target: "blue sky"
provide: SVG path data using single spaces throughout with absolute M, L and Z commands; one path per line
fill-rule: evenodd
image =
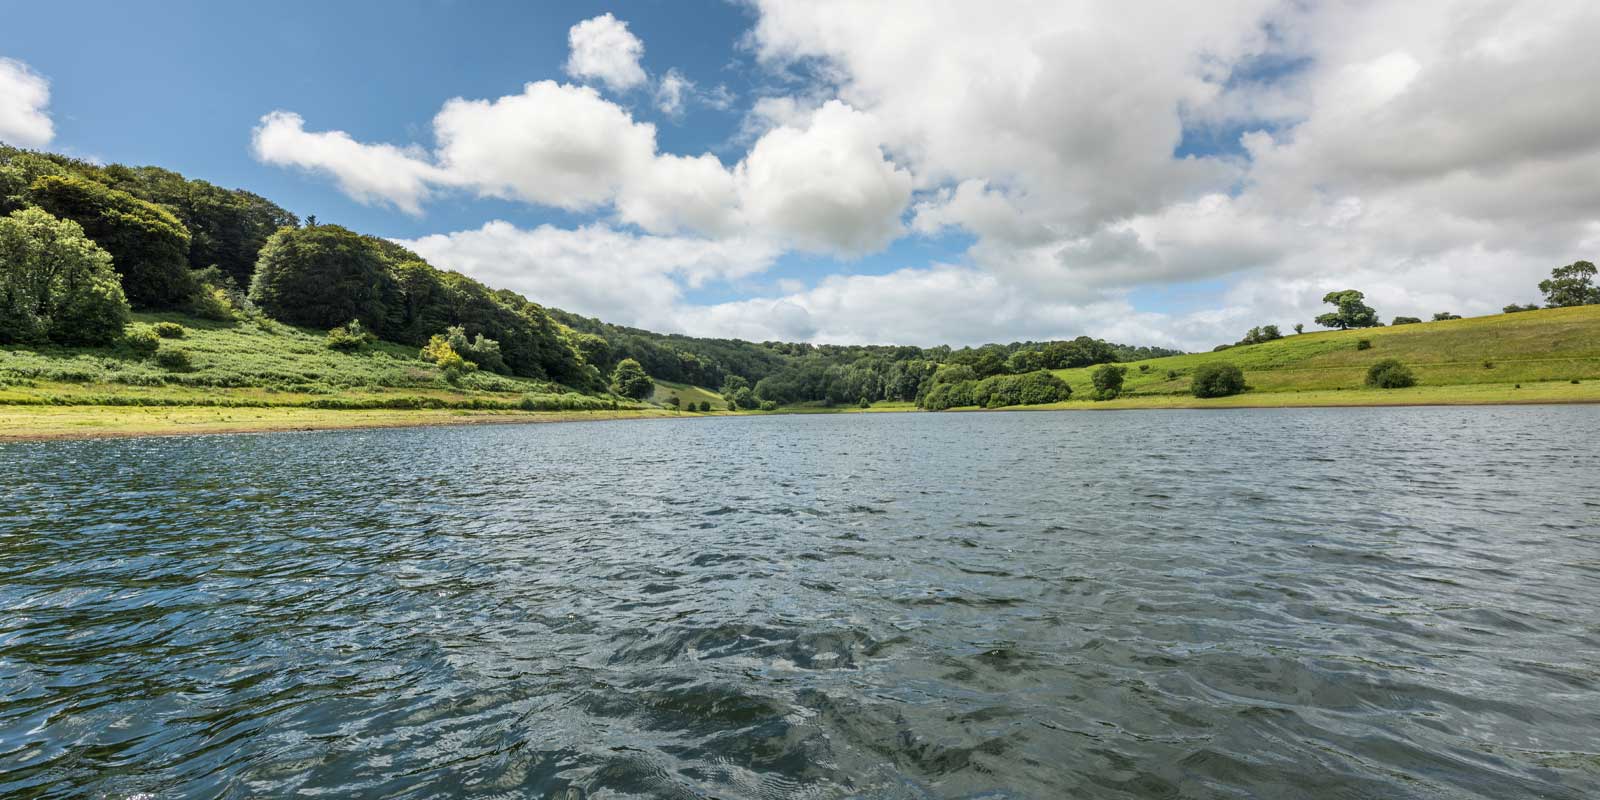
M 1385 314 L 1485 313 L 1527 296 L 1540 273 L 1600 249 L 1600 197 L 1565 179 L 1600 172 L 1600 96 L 1592 82 L 1600 9 L 1579 0 L 1512 0 L 1468 15 L 1455 0 L 1337 6 L 1276 0 L 1173 4 L 1156 16 L 1125 3 L 974 5 L 828 3 L 824 0 L 602 3 L 380 2 L 233 4 L 182 1 L 147 7 L 111 2 L 9 3 L 0 33 L 0 139 L 108 162 L 152 164 L 265 195 L 297 213 L 410 243 L 433 262 L 547 303 L 626 324 L 700 334 L 847 342 L 970 343 L 1093 335 L 1119 341 L 1206 349 L 1258 324 L 1309 322 L 1328 289 L 1363 288 Z M 661 106 L 668 85 L 689 86 L 676 113 Z

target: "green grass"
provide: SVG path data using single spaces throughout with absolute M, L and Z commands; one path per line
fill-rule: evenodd
M 721 395 L 712 390 L 688 384 L 668 382 L 657 380 L 651 402 L 663 405 L 669 396 L 678 396 L 685 410 L 691 402 L 698 408 L 700 402 L 709 402 L 713 411 L 723 411 L 726 407 L 726 402 Z
M 1448 402 L 1451 396 L 1470 397 L 1469 402 L 1524 402 L 1535 384 L 1567 384 L 1570 380 L 1600 381 L 1600 306 L 1585 306 L 1360 330 L 1305 333 L 1262 344 L 1234 347 L 1223 351 L 1145 360 L 1126 364 L 1125 399 L 1135 404 L 1160 398 L 1177 399 L 1166 405 L 1331 405 L 1403 402 L 1410 396 L 1432 398 L 1412 402 Z M 1216 362 L 1236 364 L 1243 370 L 1251 391 L 1233 398 L 1200 401 L 1188 396 L 1190 374 L 1197 365 Z M 1369 389 L 1363 385 L 1368 366 L 1383 358 L 1396 358 L 1416 372 L 1420 391 Z M 1074 388 L 1073 405 L 1090 402 L 1092 367 L 1054 371 Z M 1320 403 L 1300 402 L 1280 395 L 1309 393 Z M 1369 350 L 1356 349 L 1362 338 L 1372 342 Z M 1573 387 L 1576 395 L 1588 396 L 1590 392 Z
M 155 358 L 126 348 L 0 347 L 0 404 L 219 406 L 266 406 L 512 409 L 529 405 L 548 410 L 602 402 L 548 382 L 475 371 L 452 383 L 435 367 L 419 359 L 415 348 L 381 341 L 361 352 L 340 352 L 325 347 L 325 332 L 265 321 L 215 322 L 178 314 L 136 314 L 131 330 L 174 321 L 186 328 L 182 338 L 161 340 L 161 349 L 182 348 L 191 354 L 193 367 L 179 372 L 163 368 Z

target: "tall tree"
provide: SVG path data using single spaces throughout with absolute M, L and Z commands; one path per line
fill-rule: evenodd
M 78 223 L 58 219 L 37 208 L 19 210 L 0 218 L 0 343 L 107 344 L 121 333 L 130 311 L 109 253 L 86 237 Z
M 1364 294 L 1356 290 L 1331 291 L 1324 296 L 1323 302 L 1334 305 L 1337 310 L 1317 316 L 1314 322 L 1325 327 L 1345 329 L 1373 327 L 1379 325 L 1376 310 L 1364 304 Z
M 335 224 L 303 228 L 282 228 L 270 237 L 261 252 L 250 290 L 250 299 L 274 318 L 294 324 L 327 329 L 358 319 L 369 328 L 385 333 L 388 307 L 396 292 L 388 263 L 366 238 Z
M 189 232 L 168 209 L 89 179 L 71 175 L 46 175 L 35 180 L 28 190 L 28 201 L 55 216 L 80 223 L 85 234 L 112 255 L 114 269 L 120 274 L 127 299 L 135 308 L 171 308 L 184 304 L 196 289 L 188 270 Z
M 654 384 L 639 363 L 632 359 L 622 359 L 614 370 L 611 383 L 611 391 L 619 395 L 637 400 L 642 400 L 650 396 L 654 389 Z
M 1569 265 L 1552 269 L 1552 278 L 1540 282 L 1538 286 L 1546 298 L 1547 305 L 1551 307 L 1563 307 L 1600 304 L 1600 289 L 1593 285 L 1597 270 L 1593 262 L 1579 261 Z

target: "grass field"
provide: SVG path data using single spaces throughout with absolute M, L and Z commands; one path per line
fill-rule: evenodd
M 1585 382 L 1600 381 L 1600 306 L 1585 306 L 1361 330 L 1312 332 L 1261 344 L 1235 347 L 1219 352 L 1184 355 L 1129 363 L 1123 399 L 1111 402 L 1127 406 L 1330 405 L 1367 405 L 1391 403 L 1484 403 L 1527 402 L 1535 392 L 1574 403 L 1600 400 L 1600 387 Z M 1236 364 L 1243 370 L 1251 391 L 1236 397 L 1200 400 L 1188 396 L 1190 374 L 1197 365 L 1220 362 Z M 1419 386 L 1409 390 L 1380 390 L 1364 387 L 1365 372 L 1376 360 L 1396 358 L 1415 372 Z M 1091 402 L 1093 367 L 1056 371 L 1074 390 L 1073 406 Z M 1370 349 L 1357 349 L 1361 340 L 1370 341 Z
M 682 407 L 687 409 L 692 402 L 697 409 L 700 402 L 709 402 L 712 410 L 717 411 L 725 410 L 726 402 L 720 394 L 708 389 L 687 384 L 667 382 L 656 380 L 651 402 L 659 404 L 664 403 L 670 395 L 679 397 Z

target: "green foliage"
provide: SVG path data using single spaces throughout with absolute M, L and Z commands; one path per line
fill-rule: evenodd
M 1047 371 L 1042 370 L 1022 375 L 1002 375 L 992 376 L 981 381 L 964 380 L 957 383 L 936 383 L 920 403 L 924 409 L 936 411 L 959 407 L 974 406 L 993 408 L 1054 403 L 1070 400 L 1071 388 L 1064 381 Z
M 1322 302 L 1336 306 L 1336 311 L 1320 315 L 1314 320 L 1321 326 L 1342 329 L 1373 327 L 1379 324 L 1375 310 L 1364 304 L 1364 294 L 1356 290 L 1327 292 Z
M 1370 339 L 1363 338 L 1358 340 L 1356 343 L 1356 350 L 1367 350 L 1372 348 L 1372 343 Z
M 1397 359 L 1383 359 L 1371 365 L 1366 374 L 1365 383 L 1370 387 L 1387 389 L 1412 387 L 1417 383 L 1414 374 Z
M 1237 344 L 1242 345 L 1248 345 L 1281 339 L 1283 336 L 1276 325 L 1265 325 L 1251 328 L 1247 333 Z
M 193 362 L 190 352 L 186 349 L 179 347 L 171 347 L 161 346 L 155 354 L 156 363 L 165 369 L 177 372 L 185 372 L 193 369 Z
M 57 217 L 78 222 L 86 235 L 112 255 L 112 266 L 122 277 L 122 288 L 130 304 L 137 308 L 177 308 L 187 301 L 196 288 L 188 272 L 189 232 L 169 210 L 89 179 L 68 175 L 46 175 L 35 180 L 27 192 L 28 201 Z
M 191 296 L 187 309 L 190 314 L 205 319 L 216 321 L 233 321 L 239 317 L 239 312 L 234 302 L 233 296 L 226 288 L 202 282 L 195 294 Z
M 174 322 L 167 321 L 163 321 L 155 324 L 152 329 L 158 337 L 168 339 L 176 339 L 183 338 L 185 334 L 185 330 L 182 325 Z
M 1167 380 L 1176 380 L 1179 376 L 1179 372 L 1176 370 L 1169 369 L 1166 373 Z
M 1147 372 L 1151 369 L 1149 364 L 1139 364 L 1138 368 L 1141 373 Z
M 701 401 L 699 406 L 699 410 L 704 413 L 708 413 L 712 410 L 711 405 L 709 401 Z
M 122 338 L 123 345 L 128 349 L 138 355 L 147 357 L 156 353 L 161 345 L 160 338 L 152 328 L 147 326 L 142 326 L 129 329 Z
M 87 238 L 78 223 L 55 218 L 40 209 L 22 209 L 0 218 L 0 343 L 101 345 L 110 343 L 120 335 L 128 319 L 129 307 L 108 253 Z
M 1548 307 L 1567 307 L 1594 304 L 1600 304 L 1600 288 L 1593 285 L 1598 268 L 1590 261 L 1577 261 L 1569 265 L 1553 269 L 1551 278 L 1540 282 L 1537 287 L 1545 296 Z
M 353 320 L 345 325 L 330 329 L 326 338 L 326 346 L 331 349 L 349 352 L 364 350 L 375 341 L 376 337 L 366 330 L 359 320 Z
M 1417 324 L 1422 322 L 1421 318 L 1406 316 L 1395 316 L 1391 322 L 1391 326 L 1398 326 L 1410 324 Z
M 1296 323 L 1293 327 L 1296 334 L 1303 334 L 1304 328 L 1303 323 Z
M 1462 319 L 1461 315 L 1457 315 L 1450 312 L 1438 312 L 1433 315 L 1433 321 L 1445 321 Z
M 1247 390 L 1243 372 L 1237 365 L 1225 363 L 1207 363 L 1195 367 L 1191 376 L 1191 395 L 1200 398 L 1210 398 L 1234 395 Z
M 751 388 L 747 386 L 738 389 L 733 395 L 730 402 L 738 409 L 747 410 L 755 409 L 759 407 L 760 401 Z
M 678 410 L 681 406 L 681 399 L 676 395 L 671 395 L 664 400 L 664 404 Z
M 1507 314 L 1528 311 L 1538 311 L 1540 307 L 1536 304 L 1517 305 L 1516 302 L 1503 307 L 1503 313 Z
M 864 409 L 871 408 L 872 404 L 871 400 L 864 396 L 859 398 L 857 404 L 858 408 Z
M 1126 367 L 1107 364 L 1100 367 L 1091 374 L 1091 381 L 1095 388 L 1095 400 L 1112 400 L 1121 394 L 1126 373 Z
M 397 293 L 386 259 L 369 239 L 337 225 L 321 225 L 310 228 L 282 228 L 270 236 L 260 254 L 248 297 L 272 318 L 297 325 L 328 329 L 354 319 L 381 333 L 390 301 Z
M 641 400 L 650 396 L 654 388 L 653 382 L 638 362 L 632 359 L 622 359 L 613 371 L 610 388 L 613 393 L 625 397 Z
M 777 411 L 780 407 L 777 401 L 767 400 L 761 402 L 759 407 L 761 411 L 770 412 Z M 868 405 L 862 407 L 870 407 L 870 402 Z

